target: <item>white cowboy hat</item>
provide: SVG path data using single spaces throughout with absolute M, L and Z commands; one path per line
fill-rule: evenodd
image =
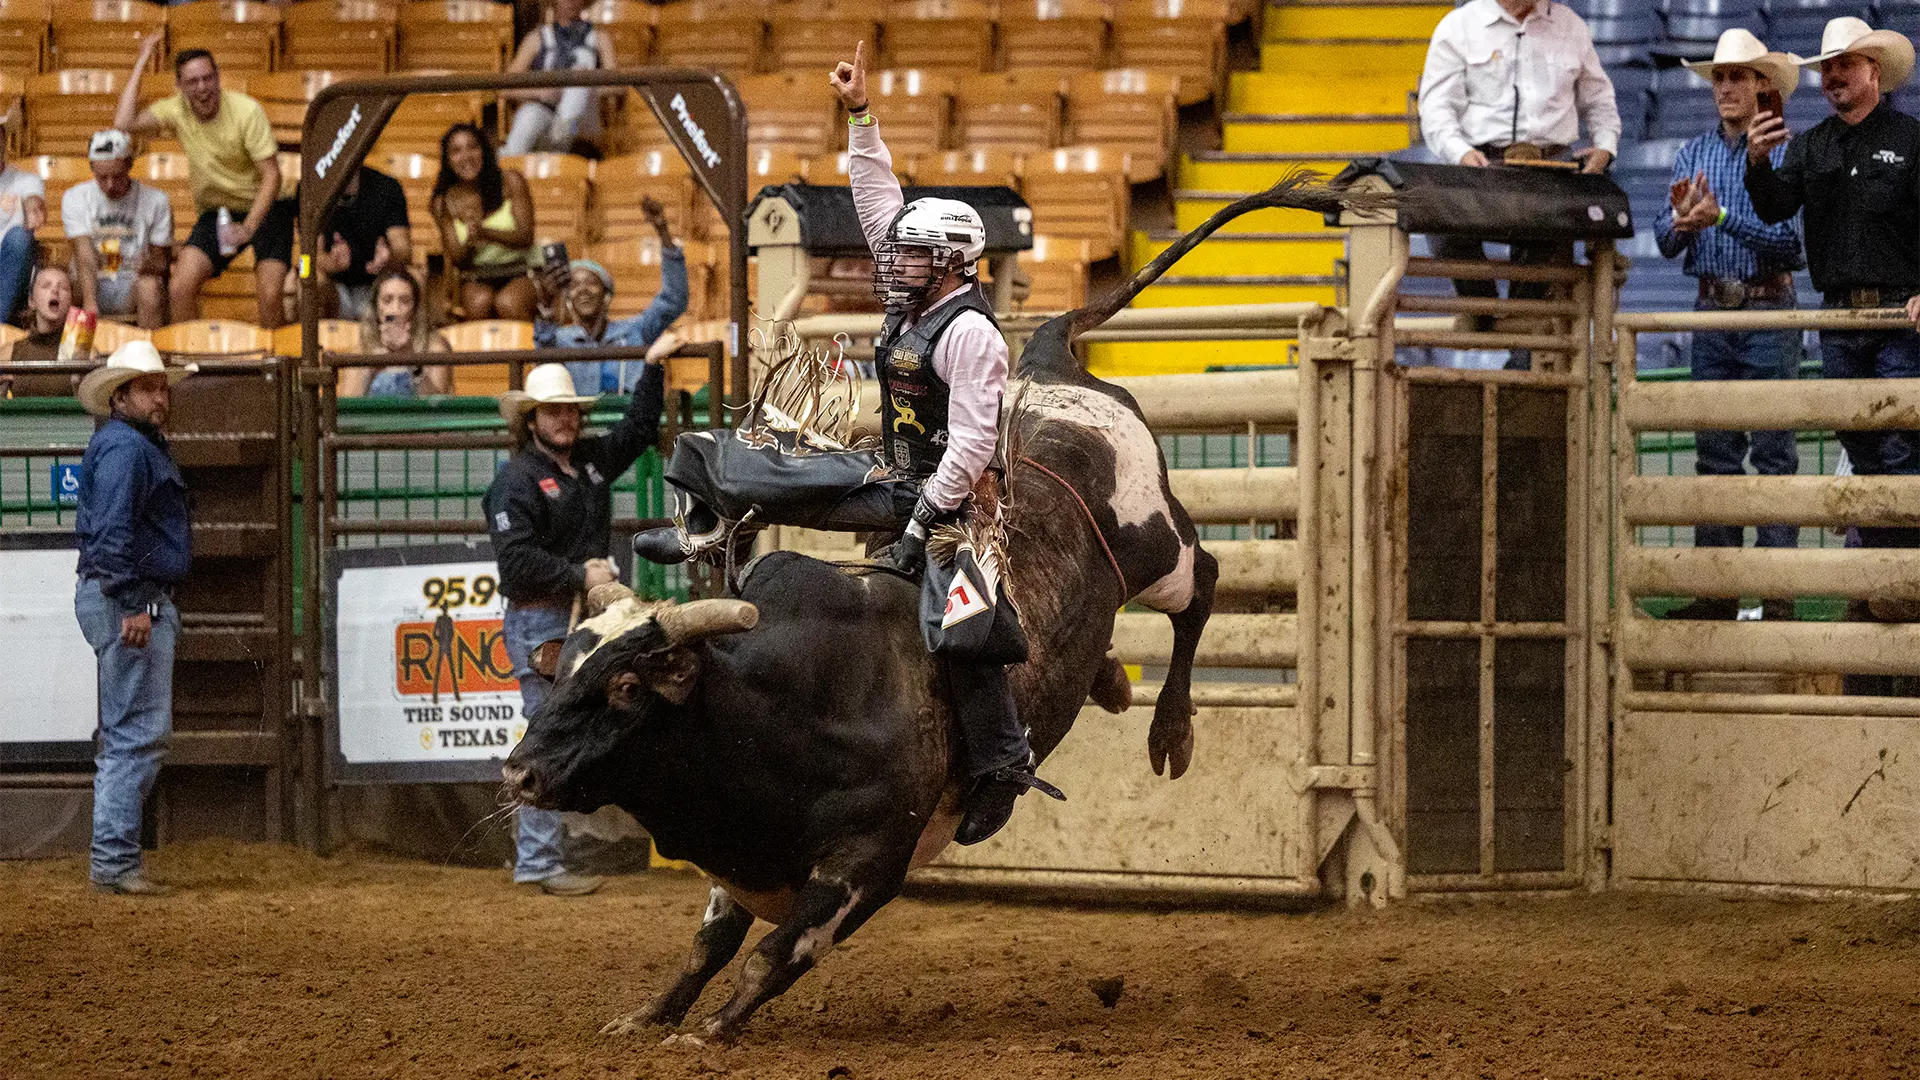
M 1788 54 L 1770 51 L 1754 34 L 1742 28 L 1731 28 L 1720 34 L 1712 59 L 1702 61 L 1684 61 L 1682 66 L 1710 80 L 1714 68 L 1722 66 L 1743 66 L 1757 71 L 1784 97 L 1790 96 L 1798 85 L 1800 74 L 1797 64 L 1798 58 Z
M 149 341 L 136 339 L 126 342 L 113 352 L 104 365 L 87 373 L 79 385 L 77 397 L 88 413 L 103 417 L 111 414 L 111 400 L 116 390 L 129 381 L 149 374 L 166 374 L 170 387 L 199 370 L 196 364 L 172 367 L 165 365 L 159 353 Z
M 528 411 L 540 404 L 570 404 L 586 406 L 595 402 L 599 395 L 580 395 L 576 393 L 571 374 L 560 362 L 537 365 L 526 376 L 524 390 L 509 390 L 499 397 L 499 408 L 502 415 L 511 421 L 517 421 Z
M 1880 89 L 1884 92 L 1900 86 L 1909 78 L 1915 64 L 1915 50 L 1911 41 L 1900 33 L 1888 30 L 1873 30 L 1861 19 L 1849 16 L 1831 19 L 1824 29 L 1819 53 L 1799 61 L 1802 66 L 1816 66 L 1826 60 L 1845 53 L 1861 53 L 1873 57 L 1879 63 Z

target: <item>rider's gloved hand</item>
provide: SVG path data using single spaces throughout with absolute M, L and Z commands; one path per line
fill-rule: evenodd
M 931 527 L 943 513 L 923 496 L 916 505 L 900 539 L 893 544 L 880 562 L 908 576 L 917 576 L 925 566 L 926 546 Z

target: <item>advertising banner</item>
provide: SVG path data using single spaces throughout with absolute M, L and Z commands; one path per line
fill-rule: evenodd
M 334 553 L 335 581 L 331 627 L 334 688 L 335 767 L 342 782 L 498 781 L 500 764 L 526 729 L 502 628 L 504 607 L 490 546 L 478 543 L 339 551 Z
M 72 534 L 46 535 L 16 534 L 0 550 L 0 651 L 12 673 L 0 702 L 0 761 L 85 761 L 92 758 L 92 739 L 97 720 L 97 670 L 95 657 L 80 630 L 74 610 L 77 552 Z

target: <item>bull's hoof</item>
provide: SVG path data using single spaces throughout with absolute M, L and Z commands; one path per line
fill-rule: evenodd
M 662 1047 L 674 1047 L 698 1049 L 704 1049 L 707 1045 L 707 1041 L 697 1035 L 689 1033 L 670 1034 L 658 1044 Z
M 730 1045 L 736 1042 L 744 1026 L 743 1022 L 728 1018 L 724 1013 L 716 1013 L 702 1024 L 701 1031 L 708 1042 L 724 1045 Z
M 603 1035 L 632 1035 L 644 1033 L 647 1028 L 677 1025 L 684 1017 L 684 1010 L 678 1015 L 670 1015 L 661 1002 L 657 1001 L 647 1006 L 607 1023 L 599 1032 Z
M 1169 774 L 1172 779 L 1179 779 L 1190 767 L 1194 746 L 1194 733 L 1190 717 L 1171 714 L 1164 717 L 1157 713 L 1148 734 L 1150 763 L 1156 775 Z

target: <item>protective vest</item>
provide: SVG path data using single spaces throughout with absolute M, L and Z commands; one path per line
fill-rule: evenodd
M 990 304 L 978 286 L 974 284 L 903 332 L 906 313 L 888 315 L 874 355 L 882 390 L 882 432 L 884 457 L 895 470 L 909 477 L 922 478 L 934 474 L 948 444 L 949 385 L 935 373 L 932 358 L 936 344 L 955 318 L 967 310 L 979 311 L 997 326 Z

